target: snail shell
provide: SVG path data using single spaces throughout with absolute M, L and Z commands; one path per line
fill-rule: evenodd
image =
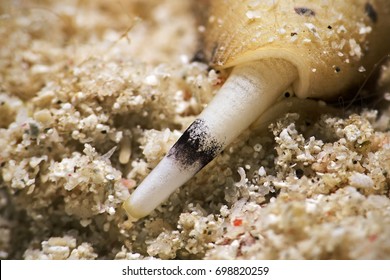
M 257 0 L 238 1 L 232 0 L 212 0 L 210 4 L 210 14 L 207 31 L 205 38 L 205 51 L 212 65 L 217 68 L 227 68 L 265 58 L 278 58 L 286 60 L 295 65 L 298 71 L 298 78 L 292 85 L 297 96 L 303 98 L 310 97 L 328 100 L 354 86 L 359 86 L 366 77 L 368 72 L 379 59 L 389 51 L 389 45 L 390 1 L 382 0 L 372 1 L 362 0 L 341 1 L 333 0 L 323 1 L 313 0 L 297 1 L 267 0 L 263 1 Z
M 287 89 L 291 87 L 299 98 L 313 98 L 330 99 L 361 83 L 370 69 L 390 48 L 390 38 L 388 34 L 390 26 L 390 0 L 372 0 L 368 2 L 360 0 L 339 1 L 333 0 L 298 0 L 294 1 L 258 0 L 235 1 L 231 0 L 212 0 L 210 4 L 210 13 L 205 39 L 205 52 L 215 68 L 233 68 L 228 79 L 207 107 L 187 129 L 158 165 L 144 180 L 124 204 L 124 208 L 131 217 L 140 218 L 147 215 L 214 158 L 244 130 L 268 109 L 277 103 L 278 97 Z

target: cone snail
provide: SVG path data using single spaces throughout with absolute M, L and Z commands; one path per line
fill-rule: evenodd
M 214 0 L 209 3 L 209 13 L 204 42 L 204 51 L 213 67 L 219 69 L 232 68 L 229 77 L 214 98 L 206 108 L 186 130 L 166 155 L 124 203 L 124 208 L 131 217 L 138 218 L 146 216 L 170 196 L 173 192 L 187 181 L 212 160 L 244 130 L 276 103 L 278 98 L 290 87 L 298 98 L 313 98 L 329 100 L 362 83 L 373 65 L 390 50 L 390 0 L 298 0 L 294 1 L 280 0 Z

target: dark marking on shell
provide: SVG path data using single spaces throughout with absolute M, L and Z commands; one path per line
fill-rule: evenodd
M 316 15 L 315 11 L 309 8 L 305 7 L 298 7 L 294 8 L 295 12 L 299 15 L 306 16 L 314 16 Z
M 372 22 L 376 23 L 378 19 L 378 15 L 376 11 L 372 5 L 368 2 L 365 5 L 365 12 L 369 18 L 370 18 Z
M 183 169 L 196 167 L 198 172 L 201 169 L 217 156 L 221 152 L 223 144 L 212 137 L 208 127 L 202 119 L 197 119 L 191 124 L 171 149 L 170 150 L 167 156 L 177 160 Z

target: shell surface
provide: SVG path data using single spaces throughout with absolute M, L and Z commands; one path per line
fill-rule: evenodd
M 207 32 L 205 38 L 205 52 L 213 66 L 217 68 L 226 68 L 247 62 L 271 57 L 286 59 L 297 67 L 299 74 L 299 79 L 293 84 L 295 93 L 299 97 L 315 97 L 323 99 L 330 99 L 344 91 L 351 86 L 358 86 L 365 78 L 369 69 L 384 55 L 389 51 L 390 45 L 389 27 L 390 19 L 390 1 L 384 0 L 371 1 L 361 0 L 342 1 L 330 0 L 281 1 L 277 0 L 246 0 L 242 1 L 228 0 L 209 1 L 211 6 L 207 26 Z

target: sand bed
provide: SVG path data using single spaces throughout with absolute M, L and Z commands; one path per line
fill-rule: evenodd
M 207 64 L 192 60 L 200 46 L 199 40 L 204 28 L 197 23 L 196 5 L 190 1 L 165 0 L 161 1 L 60 1 L 0 1 L 0 259 L 136 259 L 151 258 L 176 259 L 390 259 L 390 98 L 383 93 L 390 89 L 390 70 L 384 62 L 376 93 L 371 93 L 382 104 L 381 108 L 342 105 L 337 108 L 324 107 L 323 114 L 310 114 L 300 108 L 268 123 L 258 124 L 246 131 L 217 158 L 148 217 L 137 221 L 129 220 L 121 205 L 134 189 L 168 151 L 171 146 L 208 103 L 228 75 L 209 68 Z

